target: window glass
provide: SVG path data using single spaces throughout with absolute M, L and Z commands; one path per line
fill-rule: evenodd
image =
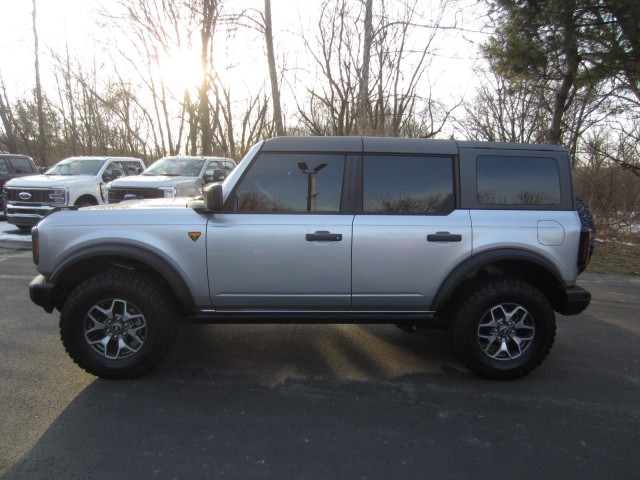
M 221 167 L 219 162 L 217 161 L 211 161 L 207 164 L 204 175 L 207 176 L 214 176 L 215 173 L 221 171 Z
M 205 161 L 204 159 L 196 158 L 164 157 L 154 162 L 142 175 L 151 176 L 199 176 Z
M 556 159 L 544 157 L 478 156 L 477 161 L 477 182 L 478 202 L 482 204 L 517 205 L 556 205 L 560 203 L 560 189 L 558 165 Z
M 105 170 L 105 175 L 110 175 L 113 179 L 118 178 L 124 176 L 124 169 L 120 161 L 116 162 L 111 162 L 107 167 Z
M 142 168 L 140 164 L 137 162 L 130 161 L 128 162 L 124 162 L 126 167 L 126 171 L 125 174 L 129 176 L 134 176 L 139 174 L 142 172 Z
M 363 212 L 378 212 L 428 214 L 433 213 L 448 213 L 455 208 L 453 184 L 453 166 L 451 158 L 441 157 L 422 157 L 381 155 L 377 156 L 372 155 L 364 157 L 363 174 Z
M 28 159 L 18 157 L 16 158 L 10 158 L 9 160 L 13 168 L 15 174 L 24 174 L 35 173 L 31 164 Z
M 50 168 L 44 173 L 47 175 L 97 175 L 105 160 L 92 160 L 71 158 L 62 161 Z
M 9 174 L 8 166 L 4 159 L 0 159 L 0 174 Z
M 235 192 L 239 211 L 279 211 L 294 212 L 299 211 L 322 212 L 339 212 L 345 159 L 344 155 L 324 155 L 288 153 L 282 154 L 265 153 L 260 155 L 252 165 Z

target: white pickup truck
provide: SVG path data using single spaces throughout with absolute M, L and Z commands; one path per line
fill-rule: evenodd
M 28 231 L 56 207 L 73 206 L 83 207 L 105 203 L 104 188 L 105 184 L 120 177 L 139 174 L 145 170 L 145 166 L 141 159 L 129 157 L 71 157 L 61 161 L 49 169 L 42 175 L 36 175 L 17 178 L 7 182 L 3 189 L 6 200 L 6 222 Z

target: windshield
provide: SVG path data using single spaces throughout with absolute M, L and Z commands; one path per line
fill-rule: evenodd
M 75 159 L 71 158 L 62 161 L 50 168 L 45 173 L 45 175 L 97 175 L 105 160 L 83 159 Z
M 153 163 L 142 175 L 151 176 L 156 176 L 160 175 L 165 176 L 197 176 L 199 175 L 204 163 L 204 159 L 192 158 L 179 158 L 169 157 L 160 159 Z

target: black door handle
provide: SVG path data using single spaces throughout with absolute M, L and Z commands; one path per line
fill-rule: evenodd
M 459 234 L 452 234 L 448 232 L 438 232 L 434 234 L 427 234 L 427 241 L 432 242 L 459 242 L 462 240 L 462 236 Z
M 312 234 L 306 234 L 305 239 L 308 241 L 342 241 L 342 234 L 334 234 L 328 231 L 318 231 Z

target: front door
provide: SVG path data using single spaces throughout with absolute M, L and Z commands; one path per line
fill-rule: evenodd
M 212 305 L 217 308 L 242 309 L 278 308 L 296 309 L 342 308 L 351 306 L 351 247 L 353 215 L 340 213 L 345 156 L 330 154 L 299 154 L 288 152 L 283 154 L 267 153 L 259 154 L 227 200 L 227 211 L 214 214 L 207 227 L 207 238 L 209 282 Z

